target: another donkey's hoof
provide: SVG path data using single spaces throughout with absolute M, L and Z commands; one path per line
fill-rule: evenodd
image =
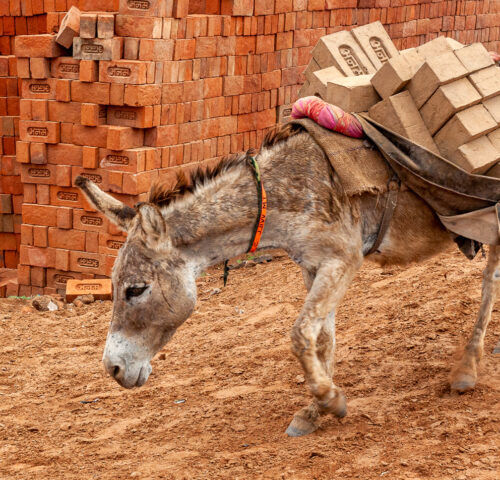
M 310 421 L 300 416 L 295 415 L 287 429 L 286 434 L 291 437 L 298 437 L 307 435 L 314 432 L 319 427 L 318 423 Z
M 450 386 L 452 391 L 455 391 L 459 393 L 464 393 L 468 391 L 473 390 L 475 387 L 476 382 L 476 378 L 473 376 L 465 374 L 461 374 L 455 376 L 452 381 Z
M 321 413 L 330 413 L 340 418 L 346 417 L 347 411 L 346 398 L 344 394 L 341 390 L 337 390 L 335 396 L 326 402 L 319 403 Z

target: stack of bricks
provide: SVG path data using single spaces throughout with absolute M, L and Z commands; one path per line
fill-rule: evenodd
M 19 273 L 21 295 L 63 290 L 67 279 L 108 275 L 116 252 L 124 237 L 86 204 L 72 184 L 79 171 L 100 182 L 101 187 L 131 205 L 145 198 L 147 189 L 156 177 L 171 177 L 177 169 L 215 160 L 225 155 L 259 146 L 265 131 L 276 122 L 278 108 L 294 101 L 304 80 L 304 72 L 319 37 L 381 20 L 398 50 L 419 46 L 443 33 L 464 43 L 481 41 L 491 50 L 498 50 L 499 1 L 444 2 L 388 0 L 124 0 L 10 0 L 0 3 L 0 55 L 14 54 L 14 35 L 66 32 L 63 44 L 75 33 L 76 47 L 53 46 L 61 49 L 55 58 L 52 52 L 19 51 L 23 118 L 18 153 L 24 188 L 23 245 Z M 87 30 L 101 16 L 101 29 L 113 18 L 115 29 L 113 38 L 100 38 L 98 25 L 95 40 Z M 74 6 L 84 15 L 84 33 L 76 35 L 74 22 L 62 17 Z M 59 143 L 40 142 L 44 127 L 54 136 L 46 139 Z M 121 154 L 119 148 L 131 151 L 131 155 Z M 105 51 L 113 58 L 105 60 Z

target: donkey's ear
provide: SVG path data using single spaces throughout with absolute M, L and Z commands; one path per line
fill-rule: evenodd
M 165 222 L 158 207 L 147 203 L 139 205 L 138 210 L 140 217 L 140 225 L 145 237 L 145 243 L 154 249 L 164 246 L 167 241 L 168 243 L 167 230 Z
M 137 212 L 132 208 L 124 204 L 110 195 L 104 192 L 93 182 L 82 176 L 78 176 L 75 180 L 75 185 L 79 187 L 85 194 L 89 200 L 95 207 L 99 211 L 105 215 L 110 220 L 122 229 L 126 231 L 130 228 L 133 219 Z

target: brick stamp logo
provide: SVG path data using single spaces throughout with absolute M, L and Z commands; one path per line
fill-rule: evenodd
M 31 83 L 29 87 L 30 92 L 35 93 L 50 93 L 50 85 L 46 83 Z
M 74 192 L 70 192 L 58 191 L 57 194 L 57 198 L 61 200 L 68 201 L 78 201 L 78 193 Z
M 381 39 L 377 37 L 371 37 L 369 41 L 370 45 L 380 62 L 383 63 L 387 62 L 390 58 L 385 48 Z
M 108 240 L 107 243 L 107 247 L 111 249 L 118 250 L 122 247 L 124 242 L 122 242 L 114 240 Z
M 114 113 L 114 117 L 118 119 L 131 120 L 135 120 L 137 116 L 136 112 L 128 110 L 115 110 Z
M 85 178 L 97 184 L 102 183 L 102 176 L 97 174 L 82 172 L 80 175 Z
M 28 171 L 29 176 L 33 177 L 42 178 L 46 178 L 51 176 L 50 170 L 43 168 L 29 168 Z
M 81 48 L 83 53 L 92 54 L 100 54 L 104 52 L 104 47 L 103 45 L 93 44 L 83 44 Z
M 94 268 L 98 268 L 99 266 L 99 262 L 98 260 L 84 257 L 81 257 L 77 259 L 78 266 L 79 265 L 83 267 Z
M 80 69 L 80 68 L 79 64 L 73 64 L 61 63 L 59 66 L 59 71 L 62 73 L 79 73 Z
M 148 10 L 150 7 L 150 2 L 147 0 L 128 0 L 127 4 L 130 9 L 144 10 Z
M 92 226 L 99 226 L 103 225 L 103 219 L 99 217 L 91 216 L 85 215 L 87 216 L 82 216 L 80 220 L 82 224 Z
M 54 277 L 54 281 L 55 283 L 64 285 L 67 284 L 68 280 L 74 279 L 74 277 L 68 275 L 56 274 Z
M 111 154 L 106 156 L 105 161 L 107 163 L 113 165 L 129 165 L 129 159 L 127 156 L 121 155 L 115 155 Z
M 98 291 L 101 287 L 102 286 L 98 283 L 94 284 L 85 284 L 81 283 L 76 285 L 76 289 L 78 290 L 85 291 Z M 89 259 L 84 259 L 87 260 L 91 260 Z M 96 261 L 97 263 L 98 265 L 98 261 Z
M 339 47 L 339 51 L 341 55 L 355 76 L 360 75 L 368 74 L 367 68 L 363 67 L 361 63 L 351 48 L 347 45 L 343 45 Z
M 32 136 L 43 137 L 47 137 L 48 135 L 48 129 L 45 127 L 28 127 L 27 131 L 28 135 Z
M 131 74 L 131 69 L 127 67 L 111 66 L 109 67 L 108 68 L 108 75 L 114 77 L 129 77 Z

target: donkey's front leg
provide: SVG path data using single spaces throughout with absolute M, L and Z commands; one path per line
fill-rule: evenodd
M 345 397 L 341 389 L 334 385 L 332 377 L 335 326 L 334 321 L 336 307 L 343 297 L 355 274 L 362 262 L 362 254 L 346 259 L 336 259 L 327 261 L 319 268 L 311 286 L 301 313 L 292 330 L 292 350 L 299 360 L 304 370 L 306 379 L 314 398 L 314 402 L 297 413 L 288 428 L 287 433 L 292 436 L 304 435 L 313 431 L 317 428 L 317 419 L 321 413 L 332 413 L 340 417 L 344 416 L 346 412 L 346 406 Z
M 483 273 L 482 296 L 479 314 L 471 336 L 466 347 L 462 357 L 451 375 L 451 389 L 462 393 L 475 387 L 477 376 L 477 365 L 481 358 L 483 352 L 484 338 L 488 324 L 490 320 L 493 307 L 499 291 L 500 283 L 500 246 L 493 246 L 492 244 L 489 248 L 487 265 Z

